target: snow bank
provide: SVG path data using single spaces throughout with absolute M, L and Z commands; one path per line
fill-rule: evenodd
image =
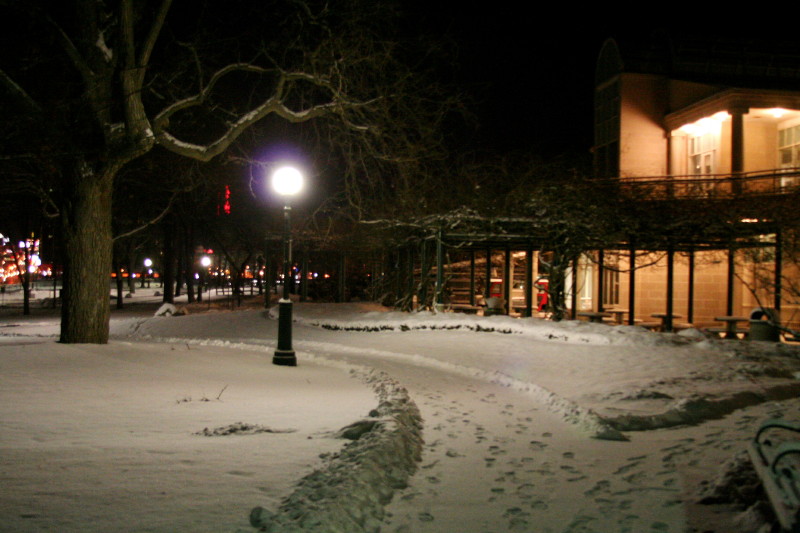
M 380 331 L 453 330 L 461 329 L 478 332 L 494 332 L 528 336 L 538 340 L 578 344 L 601 345 L 684 345 L 694 342 L 699 339 L 686 334 L 657 334 L 638 326 L 616 326 L 571 320 L 556 322 L 538 318 L 517 318 L 497 315 L 488 317 L 458 313 L 451 313 L 380 311 L 354 312 L 345 306 L 334 316 L 318 313 L 324 307 L 306 303 L 295 306 L 294 319 L 296 323 L 320 327 L 331 330 L 375 332 Z M 271 318 L 277 318 L 277 307 L 272 307 L 269 312 Z
M 665 412 L 649 415 L 622 414 L 616 417 L 603 417 L 604 422 L 619 431 L 642 431 L 672 427 L 688 424 L 696 424 L 709 420 L 718 419 L 739 409 L 769 401 L 789 399 L 800 395 L 800 383 L 790 383 L 766 388 L 762 391 L 742 391 L 716 398 L 705 397 L 685 398 L 676 401 Z
M 268 532 L 376 532 L 380 530 L 384 506 L 391 500 L 395 490 L 405 488 L 409 478 L 415 471 L 422 454 L 422 421 L 417 407 L 403 387 L 383 373 L 370 371 L 365 378 L 373 387 L 379 399 L 379 405 L 369 416 L 375 423 L 339 452 L 327 457 L 327 465 L 303 478 L 294 492 L 283 501 L 276 513 L 259 506 L 251 510 L 250 519 L 252 526 Z

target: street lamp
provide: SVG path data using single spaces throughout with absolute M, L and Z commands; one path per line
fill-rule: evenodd
M 289 204 L 291 197 L 295 195 L 301 190 L 303 183 L 303 177 L 300 171 L 293 167 L 285 166 L 274 171 L 272 175 L 272 186 L 276 193 L 284 198 L 284 226 L 283 243 L 284 247 L 283 262 L 283 294 L 279 302 L 279 315 L 277 348 L 273 357 L 273 364 L 288 366 L 297 366 L 297 361 L 295 353 L 292 347 L 292 305 L 289 295 L 289 284 L 291 277 L 290 267 L 292 250 L 290 217 L 291 209 Z
M 204 288 L 207 288 L 207 279 L 208 269 L 211 264 L 211 258 L 207 256 L 203 256 L 200 260 L 200 263 L 202 267 L 202 270 L 200 278 L 200 284 L 198 294 L 198 301 L 201 302 L 202 300 L 202 295 Z M 210 300 L 211 296 L 209 291 L 207 297 L 210 305 Z
M 149 258 L 145 258 L 143 263 L 146 270 L 143 271 L 143 275 L 141 285 L 143 289 L 145 286 L 145 281 L 147 281 L 147 286 L 150 287 L 150 281 L 149 277 L 152 273 L 152 268 L 153 261 Z

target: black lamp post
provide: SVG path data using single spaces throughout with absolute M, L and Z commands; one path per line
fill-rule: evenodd
M 297 361 L 292 345 L 292 303 L 289 296 L 289 285 L 291 277 L 291 260 L 292 250 L 290 217 L 291 209 L 289 202 L 292 196 L 299 192 L 303 184 L 303 177 L 299 170 L 293 167 L 280 167 L 272 175 L 272 186 L 277 193 L 284 198 L 284 227 L 283 242 L 284 246 L 283 263 L 283 293 L 279 303 L 279 315 L 277 348 L 273 357 L 273 364 L 287 366 L 297 366 Z

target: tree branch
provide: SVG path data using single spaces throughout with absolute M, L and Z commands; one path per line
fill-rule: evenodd
M 156 42 L 165 22 L 167 14 L 172 4 L 172 0 L 163 0 L 154 20 L 147 37 L 143 44 L 138 63 L 140 69 L 138 83 L 139 87 L 143 86 L 144 79 L 144 75 L 154 48 Z
M 235 63 L 216 71 L 206 86 L 197 94 L 171 104 L 157 114 L 153 121 L 155 131 L 156 141 L 165 148 L 175 153 L 202 161 L 208 161 L 223 152 L 245 131 L 252 125 L 270 114 L 274 114 L 292 123 L 300 123 L 338 111 L 347 106 L 360 105 L 339 99 L 337 94 L 333 90 L 331 101 L 299 110 L 293 110 L 285 104 L 287 85 L 293 81 L 304 81 L 330 90 L 330 84 L 323 78 L 301 72 L 288 73 L 244 63 Z M 253 72 L 262 74 L 280 72 L 279 78 L 271 96 L 250 111 L 240 116 L 238 120 L 229 125 L 226 132 L 215 141 L 205 145 L 196 144 L 182 141 L 167 131 L 170 118 L 180 111 L 199 106 L 208 100 L 217 83 L 225 76 L 234 72 Z
M 39 114 L 43 112 L 41 106 L 18 84 L 0 68 L 0 82 L 7 87 L 10 91 L 18 96 L 22 101 L 26 103 L 29 108 Z
M 117 241 L 135 234 L 157 223 L 168 214 L 176 198 L 181 191 L 177 191 L 172 194 L 166 207 L 156 217 L 133 229 L 124 233 L 114 236 L 113 240 Z

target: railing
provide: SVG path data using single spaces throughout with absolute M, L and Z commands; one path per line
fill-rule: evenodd
M 751 197 L 784 195 L 800 192 L 800 168 L 764 171 L 732 174 L 647 177 L 627 177 L 619 178 L 618 182 L 622 193 L 638 198 L 652 200 L 683 199 L 730 199 Z

